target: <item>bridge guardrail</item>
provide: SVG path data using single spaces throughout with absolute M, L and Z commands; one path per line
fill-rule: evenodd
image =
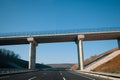
M 29 32 L 20 32 L 6 33 L 0 33 L 0 37 L 13 36 L 25 36 L 38 35 L 43 35 L 56 34 L 62 34 L 75 33 L 81 33 L 85 32 L 83 33 L 94 32 L 99 32 L 103 31 L 101 32 L 112 31 L 120 31 L 120 27 L 111 27 L 107 28 L 108 27 L 104 28 L 96 28 L 82 29 L 78 29 L 68 30 L 64 30 L 58 31 L 60 30 L 50 31 L 43 31 Z
M 36 71 L 36 70 L 24 69 L 0 69 L 0 75 L 4 75 L 11 74 L 20 73 L 29 72 Z

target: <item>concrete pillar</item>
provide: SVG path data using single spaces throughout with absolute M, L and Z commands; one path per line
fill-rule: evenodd
M 28 40 L 30 44 L 29 53 L 29 60 L 28 69 L 35 69 L 36 65 L 35 67 L 36 61 L 36 48 L 37 44 L 35 40 L 33 40 L 35 39 L 31 37 L 26 39 Z
M 78 70 L 83 70 L 84 69 L 84 65 L 83 60 L 84 62 L 83 49 L 83 42 L 82 44 L 83 41 L 82 40 L 84 39 L 84 35 L 78 35 L 77 41 L 78 53 Z
M 116 39 L 118 40 L 118 47 L 120 50 L 120 39 Z

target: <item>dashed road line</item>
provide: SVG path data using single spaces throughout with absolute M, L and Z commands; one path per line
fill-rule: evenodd
M 61 71 L 60 74 L 61 75 L 62 75 Z
M 93 78 L 81 75 L 79 76 L 86 78 L 87 78 L 91 80 L 96 80 Z
M 61 71 L 59 72 L 61 76 L 63 75 Z M 63 80 L 67 80 L 65 79 L 67 78 L 63 77 L 62 76 Z
M 97 80 L 95 79 L 87 76 L 76 74 L 84 78 L 86 78 L 92 80 Z M 71 74 L 75 74 L 73 73 L 71 72 Z
M 60 72 L 59 72 L 61 76 L 62 74 L 61 70 Z
M 66 80 L 65 76 L 64 78 L 63 76 L 63 80 Z
M 27 80 L 32 80 L 38 77 L 35 76 L 30 78 Z

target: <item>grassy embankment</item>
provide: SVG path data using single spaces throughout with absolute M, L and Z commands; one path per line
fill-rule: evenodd
M 120 73 L 120 55 L 116 57 L 109 61 L 94 69 L 93 71 L 102 72 L 115 73 Z M 84 65 L 86 66 L 93 62 L 93 61 L 97 59 L 108 55 L 112 53 L 113 53 L 113 52 L 118 50 L 118 48 L 114 48 L 116 49 L 113 49 L 101 54 L 93 56 L 89 58 L 84 61 Z M 71 67 L 72 70 L 76 70 L 78 67 L 78 65 L 76 64 Z

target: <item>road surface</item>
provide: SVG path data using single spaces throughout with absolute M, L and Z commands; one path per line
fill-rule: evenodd
M 72 71 L 37 71 L 35 72 L 23 73 L 10 75 L 2 76 L 1 75 L 0 80 L 107 80 L 109 79 L 105 79 L 91 76 L 80 74 L 76 73 Z

